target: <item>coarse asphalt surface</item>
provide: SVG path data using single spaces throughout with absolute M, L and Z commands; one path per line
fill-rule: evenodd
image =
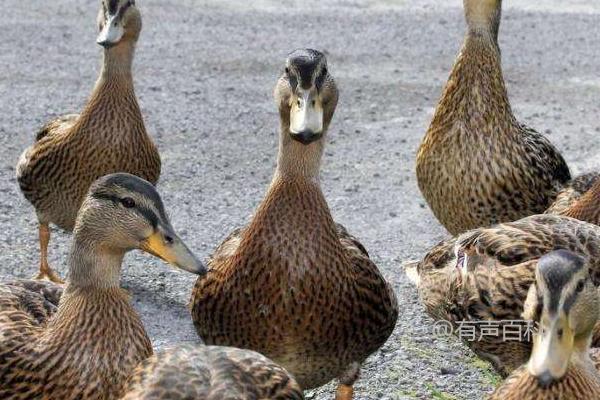
M 265 192 L 274 169 L 279 123 L 271 92 L 288 53 L 297 47 L 312 47 L 327 52 L 330 70 L 340 86 L 340 101 L 329 133 L 322 171 L 322 185 L 334 217 L 360 239 L 397 292 L 402 312 L 395 332 L 386 345 L 366 362 L 356 389 L 356 399 L 478 399 L 490 392 L 499 378 L 454 338 L 433 335 L 433 323 L 424 313 L 400 265 L 403 261 L 418 258 L 446 235 L 425 204 L 417 188 L 414 170 L 415 155 L 462 41 L 465 27 L 461 0 L 313 0 L 299 1 L 139 0 L 144 26 L 134 64 L 136 89 L 148 129 L 161 151 L 164 169 L 158 186 L 177 232 L 204 259 L 232 229 L 246 223 Z M 13 168 L 22 150 L 32 143 L 36 129 L 53 116 L 80 111 L 98 75 L 101 50 L 95 43 L 98 0 L 70 0 L 38 1 L 3 0 L 0 24 L 3 37 L 0 48 L 0 273 L 5 279 L 32 276 L 38 268 L 37 224 L 33 208 L 21 197 Z M 500 38 L 505 76 L 513 109 L 520 120 L 545 133 L 563 153 L 574 174 L 600 169 L 600 83 L 599 72 L 600 3 L 581 0 L 506 0 Z M 122 282 L 130 291 L 156 348 L 197 340 L 186 306 L 194 278 L 138 251 L 126 257 Z M 64 276 L 70 235 L 54 231 L 49 250 L 51 263 Z M 307 394 L 312 399 L 331 399 L 334 388 L 333 383 Z

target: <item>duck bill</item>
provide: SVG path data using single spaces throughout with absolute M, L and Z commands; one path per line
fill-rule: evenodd
M 105 48 L 109 48 L 119 43 L 122 38 L 124 34 L 124 30 L 122 25 L 117 16 L 109 16 L 102 30 L 97 38 L 97 43 Z
M 188 272 L 199 275 L 205 275 L 206 269 L 202 262 L 196 257 L 176 234 L 169 228 L 164 229 L 159 227 L 154 233 L 142 242 L 140 249 L 161 259 L 168 263 Z
M 305 145 L 312 143 L 321 138 L 323 133 L 323 112 L 322 103 L 319 95 L 314 91 L 306 91 L 293 96 L 290 114 L 290 134 L 293 139 Z
M 541 386 L 545 387 L 549 386 L 552 382 L 559 380 L 565 375 L 574 347 L 574 336 L 573 332 L 568 325 L 566 316 L 562 315 L 551 320 L 548 325 L 535 336 L 533 349 L 528 366 L 529 371 L 533 376 L 537 377 Z

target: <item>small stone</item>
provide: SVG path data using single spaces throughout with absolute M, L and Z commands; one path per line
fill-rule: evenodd
M 443 375 L 455 375 L 459 373 L 459 371 L 453 368 L 445 367 L 441 367 L 440 369 L 440 373 Z

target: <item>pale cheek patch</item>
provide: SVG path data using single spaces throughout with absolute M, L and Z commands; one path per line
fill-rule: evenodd
M 317 100 L 313 106 L 313 100 L 308 96 L 303 96 L 303 98 L 293 102 L 291 107 L 290 130 L 295 133 L 306 131 L 311 131 L 315 133 L 320 133 L 323 129 L 323 109 L 321 103 Z
M 124 32 L 123 28 L 121 24 L 117 22 L 116 17 L 110 17 L 106 22 L 103 28 L 98 37 L 98 42 L 116 43 L 121 40 L 122 36 L 123 36 Z

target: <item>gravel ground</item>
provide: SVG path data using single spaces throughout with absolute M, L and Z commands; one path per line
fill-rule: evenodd
M 323 168 L 322 185 L 335 218 L 359 236 L 398 293 L 402 314 L 395 333 L 386 345 L 365 364 L 356 391 L 358 399 L 477 399 L 488 393 L 499 380 L 484 363 L 476 360 L 456 339 L 432 335 L 432 322 L 423 312 L 401 268 L 402 261 L 419 257 L 446 235 L 425 205 L 417 188 L 414 171 L 415 154 L 460 45 L 464 29 L 461 0 L 365 0 L 289 1 L 284 7 L 274 0 L 244 1 L 139 0 L 145 23 L 135 62 L 136 87 L 148 128 L 162 152 L 163 173 L 159 187 L 176 228 L 198 254 L 206 257 L 230 230 L 246 222 L 261 199 L 273 171 L 277 142 L 277 116 L 271 93 L 286 54 L 299 46 L 326 50 L 331 70 L 341 88 L 341 98 L 331 130 Z M 14 277 L 32 277 L 38 266 L 37 226 L 33 209 L 20 195 L 14 176 L 14 166 L 21 151 L 32 142 L 35 130 L 52 116 L 80 110 L 97 76 L 101 49 L 95 44 L 95 19 L 98 1 L 56 0 L 51 2 L 3 0 L 0 16 L 3 38 L 0 44 L 0 275 Z M 514 110 L 521 120 L 546 133 L 564 154 L 575 174 L 600 168 L 600 91 L 598 39 L 600 35 L 600 4 L 586 0 L 512 0 L 507 2 L 500 36 L 505 72 Z M 130 290 L 156 347 L 197 340 L 186 307 L 194 277 L 172 269 L 138 251 L 127 256 L 122 284 Z M 56 232 L 50 246 L 51 262 L 63 275 L 70 236 Z M 313 399 L 331 399 L 333 384 L 308 394 Z

